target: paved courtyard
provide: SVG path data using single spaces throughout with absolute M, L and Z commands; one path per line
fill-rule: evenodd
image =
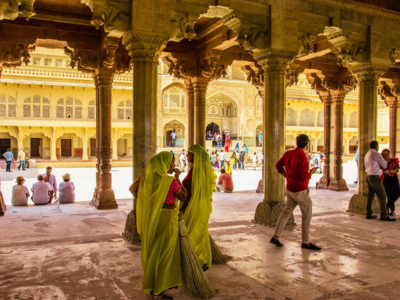
M 232 194 L 213 194 L 213 211 L 210 222 L 210 233 L 219 245 L 234 258 L 226 265 L 215 265 L 206 273 L 219 295 L 214 299 L 252 299 L 256 300 L 287 299 L 400 299 L 400 272 L 396 266 L 400 263 L 399 250 L 400 222 L 387 223 L 376 220 L 367 220 L 362 216 L 345 213 L 350 197 L 356 191 L 354 162 L 346 163 L 344 173 L 350 188 L 349 192 L 335 192 L 310 189 L 314 205 L 311 239 L 324 248 L 320 253 L 301 249 L 301 213 L 297 208 L 294 214 L 297 226 L 285 229 L 282 238 L 285 247 L 278 248 L 268 243 L 274 229 L 251 223 L 255 209 L 264 196 L 254 193 L 254 188 L 261 175 L 260 171 L 238 171 L 234 173 L 236 192 Z M 93 190 L 94 169 L 68 169 L 77 187 L 79 202 L 75 204 L 20 207 L 9 207 L 6 216 L 0 218 L 0 299 L 93 299 L 150 299 L 141 292 L 142 269 L 140 263 L 140 244 L 128 244 L 121 237 L 127 215 L 131 209 L 132 202 L 127 191 L 131 169 L 117 168 L 113 171 L 113 186 L 120 205 L 118 210 L 97 211 L 88 204 Z M 10 177 L 19 173 L 3 174 L 2 189 L 7 201 L 12 182 Z M 24 171 L 29 187 L 39 170 Z M 179 299 L 190 299 L 179 290 L 169 293 Z M 55 169 L 54 173 L 59 177 L 68 170 Z M 316 175 L 311 186 L 315 186 Z

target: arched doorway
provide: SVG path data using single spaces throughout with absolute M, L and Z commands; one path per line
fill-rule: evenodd
M 238 127 L 239 129 L 238 121 L 238 117 L 239 113 L 238 106 L 235 100 L 229 96 L 221 92 L 211 96 L 207 99 L 206 106 L 207 108 L 206 123 L 211 124 L 220 124 L 215 126 L 215 129 L 212 125 L 210 130 L 207 126 L 206 132 L 210 131 L 215 132 L 229 131 L 231 139 L 235 139 L 239 136 Z
M 184 125 L 180 122 L 176 120 L 173 120 L 164 125 L 164 147 L 172 147 L 172 140 L 171 133 L 172 133 L 174 129 L 176 133 L 177 134 L 175 142 L 175 146 L 184 146 L 185 138 L 184 140 L 185 129 Z
M 256 131 L 256 135 L 255 139 L 256 141 L 256 145 L 257 147 L 261 147 L 262 146 L 262 142 L 263 128 L 262 124 L 261 124 L 257 126 Z M 259 137 L 261 137 L 261 141 L 260 139 Z
M 206 140 L 211 140 L 211 136 L 213 136 L 215 132 L 220 132 L 220 130 L 218 124 L 217 124 L 213 122 L 212 122 L 208 124 L 206 128 L 206 134 L 207 132 Z

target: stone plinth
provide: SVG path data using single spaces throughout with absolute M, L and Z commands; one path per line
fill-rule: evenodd
M 347 212 L 364 215 L 366 215 L 367 211 L 366 210 L 367 202 L 367 198 L 362 194 L 355 194 L 351 198 Z M 379 199 L 375 196 L 372 203 L 372 210 L 373 214 L 379 215 L 380 213 L 380 208 Z
M 272 205 L 264 201 L 258 204 L 253 222 L 266 226 L 275 227 L 279 218 L 283 211 L 285 207 L 286 203 L 285 201 L 275 201 Z M 296 225 L 293 214 L 292 214 L 286 224 L 286 226 Z
M 128 215 L 126 220 L 124 232 L 122 234 L 123 237 L 131 243 L 139 243 L 141 240 L 141 238 L 137 231 L 136 220 L 136 215 L 133 209 Z

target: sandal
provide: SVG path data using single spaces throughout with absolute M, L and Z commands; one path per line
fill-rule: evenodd
M 172 300 L 173 298 L 173 297 L 165 295 L 166 294 L 161 293 L 158 295 L 154 295 L 153 292 L 150 292 L 150 296 L 154 299 L 152 300 Z
M 202 267 L 203 271 L 204 272 L 208 270 L 210 268 L 206 265 L 208 264 L 204 264 Z

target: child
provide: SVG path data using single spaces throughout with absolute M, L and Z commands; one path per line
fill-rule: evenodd
M 258 162 L 258 157 L 256 152 L 254 152 L 253 159 L 253 170 L 257 170 L 256 169 Z

